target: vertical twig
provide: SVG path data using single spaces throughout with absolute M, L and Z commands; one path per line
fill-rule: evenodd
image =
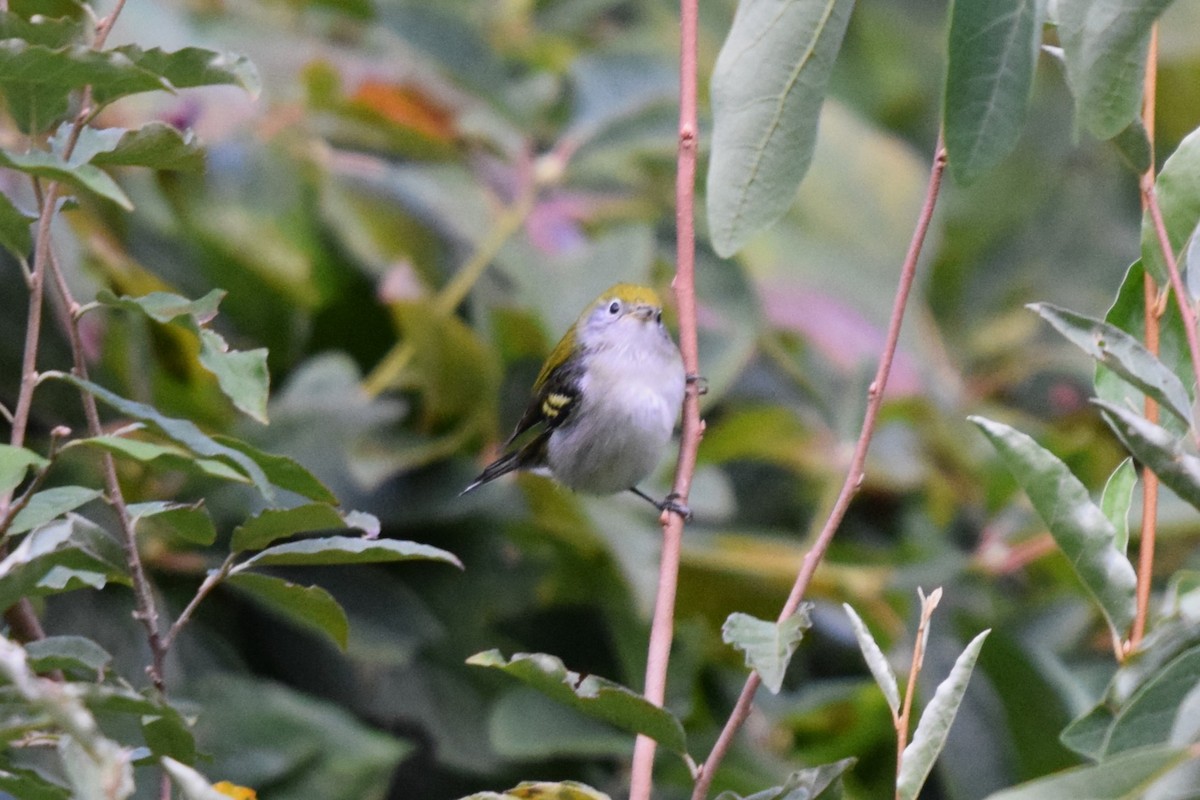
M 703 426 L 699 410 L 700 391 L 695 286 L 694 197 L 698 136 L 697 111 L 697 38 L 698 0 L 680 0 L 680 86 L 676 197 L 676 271 L 673 283 L 679 318 L 680 348 L 685 370 L 689 378 L 683 406 L 681 441 L 672 493 L 686 504 L 695 468 Z M 648 648 L 644 693 L 649 702 L 663 706 L 669 657 L 673 633 L 673 622 L 682 537 L 686 519 L 678 513 L 663 512 L 663 539 L 658 586 Z M 636 741 L 631 774 L 630 800 L 650 800 L 656 742 L 640 735 Z
M 779 617 L 781 621 L 795 612 L 815 571 L 864 479 L 866 457 L 883 399 L 897 345 L 909 294 L 915 279 L 917 265 L 936 204 L 947 159 L 943 138 L 939 132 L 925 198 L 901 271 L 884 346 L 875 378 L 870 386 L 866 413 L 845 480 L 834 506 L 821 532 L 804 558 L 796 581 Z M 720 763 L 727 752 L 737 731 L 745 721 L 760 680 L 757 673 L 751 673 L 726 723 L 708 757 L 701 767 L 692 796 L 693 800 L 704 800 Z
M 1142 473 L 1143 512 L 1140 528 L 1135 617 L 1124 653 L 1128 654 L 1137 648 L 1144 635 L 1148 613 L 1156 536 L 1158 496 L 1158 476 L 1152 471 L 1146 468 Z M 1141 178 L 1143 215 L 1148 210 L 1146 187 L 1153 188 L 1156 166 L 1154 156 L 1158 29 L 1156 24 L 1152 29 L 1146 64 L 1142 118 L 1152 153 L 1150 165 Z M 1144 311 L 1145 345 L 1150 352 L 1157 357 L 1160 347 L 1159 290 L 1153 277 L 1145 270 L 1144 275 Z M 1155 400 L 1147 394 L 1144 405 L 1145 416 L 1151 422 L 1157 424 L 1159 417 L 1159 407 Z
M 897 783 L 896 800 L 900 800 L 898 783 L 902 765 L 903 755 L 907 745 L 915 688 L 922 667 L 928 636 L 928 631 L 932 615 L 940 601 L 943 591 L 939 586 L 927 598 L 919 588 L 918 592 L 921 602 L 921 608 L 918 627 L 914 641 L 912 658 L 901 711 L 894 721 L 897 735 L 897 746 L 896 769 Z

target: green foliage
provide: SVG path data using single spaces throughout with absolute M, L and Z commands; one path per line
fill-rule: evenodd
M 741 613 L 730 614 L 722 627 L 722 640 L 745 653 L 746 665 L 758 673 L 766 687 L 775 694 L 779 694 L 788 664 L 807 629 L 811 627 L 810 606 L 801 606 L 795 613 L 781 622 L 769 622 Z

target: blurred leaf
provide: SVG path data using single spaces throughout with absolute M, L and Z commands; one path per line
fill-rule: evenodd
M 1127 127 L 1110 140 L 1128 168 L 1137 175 L 1142 175 L 1153 166 L 1153 153 L 1147 132 L 1140 118 L 1135 118 Z
M 1102 759 L 1136 748 L 1169 743 L 1176 714 L 1200 679 L 1200 647 L 1194 647 L 1175 658 L 1146 682 L 1117 713 L 1105 741 Z
M 206 325 L 216 317 L 220 303 L 226 293 L 222 290 L 214 289 L 195 301 L 173 293 L 158 291 L 139 296 L 118 296 L 107 290 L 101 290 L 96 297 L 97 302 L 104 305 L 141 313 L 159 323 L 170 323 L 180 317 L 191 317 L 196 325 Z
M 194 738 L 187 722 L 179 712 L 169 706 L 164 708 L 165 714 L 142 717 L 141 723 L 143 736 L 153 755 L 157 757 L 167 756 L 185 763 L 193 763 L 196 758 L 196 747 Z
M 275 485 L 281 488 L 318 502 L 337 503 L 338 499 L 322 482 L 296 460 L 288 457 L 264 452 L 241 440 L 225 436 L 218 435 L 213 437 L 219 444 L 241 452 L 255 462 Z
M 436 142 L 449 143 L 457 139 L 458 131 L 454 112 L 416 85 L 369 79 L 361 81 L 348 100 L 349 108 L 364 110 L 391 124 L 403 129 L 415 132 Z
M 1119 464 L 1110 477 L 1102 493 L 1100 505 L 1101 509 L 1116 531 L 1114 546 L 1121 554 L 1126 554 L 1129 536 L 1129 511 L 1137 481 L 1137 471 L 1131 458 L 1127 458 Z
M 713 248 L 724 258 L 736 253 L 752 234 L 776 221 L 789 208 L 810 162 L 816 139 L 818 117 L 832 67 L 839 50 L 853 4 L 852 0 L 825 0 L 818 2 L 742 0 L 714 68 L 711 88 L 713 127 L 707 185 L 708 221 Z
M 414 542 L 388 539 L 368 539 L 340 536 L 311 539 L 277 545 L 262 551 L 234 568 L 234 574 L 255 566 L 318 565 L 364 563 L 375 563 L 412 560 L 432 560 L 452 564 L 462 569 L 462 563 L 451 553 L 433 546 Z
M 152 463 L 161 459 L 164 463 L 182 469 L 200 473 L 215 478 L 250 484 L 250 478 L 224 462 L 213 459 L 199 458 L 182 447 L 129 438 L 125 436 L 110 435 L 74 440 L 63 448 L 82 446 L 97 447 L 113 454 L 133 459 L 145 463 Z
M 128 509 L 139 534 L 164 530 L 169 535 L 176 536 L 187 542 L 200 545 L 211 545 L 216 539 L 216 529 L 202 501 L 192 504 L 152 501 L 151 502 L 130 504 Z
M 1194 304 L 1200 297 L 1200 223 L 1189 239 L 1180 267 L 1183 271 L 1184 285 Z
M 960 654 L 947 678 L 940 683 L 933 698 L 922 713 L 911 742 L 904 750 L 897 778 L 897 799 L 902 800 L 915 800 L 943 748 L 965 692 L 981 648 L 990 630 L 985 630 L 976 636 Z
M 102 492 L 98 490 L 80 486 L 61 486 L 42 490 L 33 495 L 26 506 L 14 516 L 8 531 L 10 535 L 22 533 L 44 524 L 101 496 Z
M 1132 455 L 1148 467 L 1170 488 L 1182 499 L 1200 509 L 1200 459 L 1186 452 L 1178 439 L 1167 430 L 1150 422 L 1135 412 L 1098 400 L 1094 403 L 1103 411 L 1107 421 Z
M 170 52 L 157 48 L 145 50 L 135 45 L 126 45 L 109 52 L 124 56 L 142 72 L 165 79 L 167 86 L 177 89 L 217 85 L 233 85 L 242 88 L 254 99 L 261 91 L 261 81 L 253 64 L 243 56 L 221 53 L 201 48 L 189 47 Z M 91 81 L 94 97 L 99 104 L 105 105 L 130 92 L 121 87 Z
M 73 576 L 88 582 L 111 580 L 126 582 L 124 555 L 119 544 L 93 523 L 74 515 L 68 515 L 65 519 L 57 520 L 32 531 L 0 562 L 0 603 L 6 609 L 23 597 L 32 597 L 55 593 L 75 584 L 68 580 Z M 82 577 L 83 572 L 97 577 Z
M 9 768 L 0 770 L 0 792 L 7 792 L 10 796 L 24 800 L 70 800 L 71 795 L 69 790 L 52 783 L 33 770 Z
M 113 147 L 92 157 L 89 162 L 98 166 L 112 167 L 135 166 L 167 171 L 195 171 L 204 169 L 204 152 L 192 131 L 181 131 L 174 127 L 161 122 L 149 122 L 136 129 L 124 131 Z M 85 133 L 94 129 L 84 128 Z
M 795 613 L 782 622 L 769 622 L 738 612 L 729 615 L 722 627 L 722 640 L 745 653 L 746 665 L 758 673 L 764 685 L 773 693 L 779 694 L 788 664 L 804 634 L 812 623 L 810 615 L 811 604 L 802 604 Z
M 1169 747 L 1151 747 L 1125 753 L 1102 763 L 1068 770 L 990 795 L 986 800 L 1061 800 L 1065 798 L 1088 798 L 1092 800 L 1140 800 L 1146 791 L 1154 782 L 1188 758 L 1188 750 Z
M 0 39 L 20 39 L 32 44 L 44 45 L 52 48 L 66 46 L 85 34 L 85 17 L 81 19 L 72 19 L 67 15 L 39 8 L 35 16 L 23 15 L 6 10 L 0 13 Z
M 257 489 L 269 503 L 275 502 L 275 492 L 266 474 L 256 461 L 240 450 L 223 444 L 208 436 L 190 420 L 167 417 L 151 406 L 121 397 L 99 385 L 64 373 L 60 378 L 91 394 L 104 403 L 130 418 L 143 422 L 169 439 L 187 448 L 197 455 L 210 457 L 229 462 L 251 479 Z
M 132 202 L 120 187 L 106 172 L 91 164 L 71 164 L 45 151 L 31 151 L 20 155 L 0 149 L 0 165 L 32 175 L 63 183 L 75 189 L 93 193 L 112 201 L 128 211 L 133 209 Z M 8 42 L 0 41 L 0 54 Z
M 1142 82 L 1150 29 L 1160 13 L 1170 4 L 1171 0 L 1114 0 L 1098 3 L 1091 0 L 1057 0 L 1058 34 L 1063 48 L 1068 82 L 1076 99 L 1076 118 L 1080 126 L 1101 140 L 1111 139 L 1128 126 L 1139 113 L 1142 96 Z
M 1185 137 L 1164 164 L 1156 179 L 1155 191 L 1169 243 L 1177 258 L 1200 221 L 1200 129 Z M 1148 209 L 1143 215 L 1142 223 L 1141 256 L 1146 268 L 1161 286 L 1169 283 L 1168 271 L 1151 214 Z
M 1057 457 L 1038 445 L 1032 438 L 1008 426 L 974 415 L 969 419 L 979 427 L 993 444 L 1047 526 L 1082 582 L 1097 601 L 1115 637 L 1122 637 L 1133 619 L 1136 576 L 1127 558 L 1116 549 L 1117 532 L 1101 510 L 1091 501 L 1086 488 Z
M 171 778 L 175 785 L 179 789 L 182 800 L 228 800 L 228 796 L 214 789 L 207 779 L 194 769 L 170 757 L 163 757 L 161 761 L 162 767 Z
M 1101 703 L 1071 722 L 1060 734 L 1060 741 L 1075 752 L 1095 761 L 1099 761 L 1104 753 L 1106 739 L 1114 718 L 1113 711 Z
M 563 136 L 579 146 L 608 128 L 653 106 L 674 104 L 678 93 L 678 72 L 665 59 L 638 54 L 611 55 L 599 53 L 585 53 L 571 62 L 570 75 L 573 91 L 572 119 Z
M 507 758 L 528 761 L 552 758 L 578 758 L 611 757 L 626 759 L 632 755 L 633 741 L 626 733 L 564 705 L 530 687 L 519 686 L 502 694 L 492 707 L 487 724 L 489 740 L 500 755 Z
M 112 655 L 92 640 L 81 636 L 66 635 L 62 636 L 49 636 L 43 639 L 26 643 L 25 648 L 31 668 L 38 672 L 47 672 L 57 669 L 67 671 L 79 671 L 93 674 L 98 678 L 103 676 L 112 660 Z
M 944 113 L 945 140 L 951 173 L 965 186 L 996 165 L 1013 150 L 1021 134 L 1028 112 L 1041 36 L 1043 4 L 1037 0 L 954 0 L 951 8 Z
M 1116 326 L 1046 303 L 1035 303 L 1028 306 L 1045 319 L 1066 338 L 1094 359 L 1110 369 L 1154 399 L 1185 423 L 1190 422 L 1192 401 L 1189 392 L 1180 379 L 1139 341 Z
M 288 509 L 266 509 L 234 529 L 230 545 L 231 552 L 261 549 L 277 539 L 301 532 L 346 528 L 346 523 L 336 509 L 325 503 L 312 503 Z
M 191 693 L 204 710 L 196 725 L 198 749 L 212 756 L 205 770 L 241 786 L 270 787 L 270 800 L 384 800 L 396 765 L 412 749 L 410 745 L 355 718 L 342 707 L 271 682 L 232 673 L 210 675 Z
M 608 722 L 625 731 L 646 735 L 677 754 L 686 754 L 686 740 L 680 721 L 665 710 L 654 705 L 640 695 L 625 687 L 594 675 L 582 676 L 566 669 L 561 660 L 548 654 L 516 654 L 508 661 L 496 649 L 474 655 L 467 659 L 467 664 L 500 669 L 554 699 L 585 714 Z
M 38 216 L 28 214 L 20 210 L 6 194 L 0 193 L 0 247 L 4 248 L 18 260 L 23 260 L 29 257 L 33 248 L 33 242 L 30 226 L 36 220 Z
M 15 447 L 5 444 L 0 444 L 0 494 L 11 492 L 24 480 L 26 473 L 31 466 L 40 468 L 48 466 L 50 462 L 33 451 L 20 447 Z
M 75 736 L 64 734 L 59 739 L 57 749 L 67 778 L 73 790 L 72 800 L 124 800 L 132 795 L 135 789 L 133 771 L 128 751 L 111 740 L 96 734 L 94 740 L 82 744 Z
M 836 762 L 793 772 L 784 784 L 767 790 L 743 797 L 732 792 L 722 792 L 715 800 L 813 800 L 823 797 L 833 800 L 842 796 L 841 779 L 843 773 L 857 762 L 857 758 L 847 758 Z
M 225 581 L 231 585 L 244 591 L 269 608 L 287 619 L 328 636 L 344 651 L 347 645 L 349 625 L 345 612 L 337 601 L 326 590 L 316 585 L 304 587 L 277 577 L 244 571 L 231 574 Z
M 900 698 L 896 677 L 887 659 L 862 619 L 849 604 L 842 604 L 850 620 L 861 651 L 871 673 L 883 693 L 894 716 L 898 717 L 900 713 Z

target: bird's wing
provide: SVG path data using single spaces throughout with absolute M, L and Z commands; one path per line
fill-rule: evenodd
M 507 444 L 510 444 L 536 430 L 535 438 L 539 438 L 565 423 L 578 403 L 580 390 L 579 386 L 582 369 L 575 359 L 567 359 L 554 369 L 544 370 L 535 383 L 531 399 Z

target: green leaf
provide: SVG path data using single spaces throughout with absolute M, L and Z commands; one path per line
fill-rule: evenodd
M 751 235 L 778 219 L 790 206 L 811 161 L 816 140 L 818 119 L 832 67 L 840 48 L 854 0 L 743 0 L 739 6 L 714 68 L 711 88 L 713 127 L 707 183 L 708 222 L 712 244 L 718 254 L 727 258 L 739 250 Z
M 44 45 L 51 48 L 65 46 L 90 33 L 84 26 L 84 20 L 75 20 L 59 14 L 48 13 L 46 9 L 39 9 L 36 15 L 28 18 L 10 11 L 0 12 L 0 40 L 20 39 L 32 44 Z
M 451 553 L 433 546 L 409 541 L 385 539 L 368 539 L 340 536 L 309 539 L 277 545 L 264 550 L 236 567 L 233 572 L 240 572 L 255 566 L 319 565 L 387 562 L 413 560 L 431 560 L 445 562 L 462 568 L 461 562 Z
M 23 261 L 28 258 L 33 248 L 31 228 L 31 223 L 37 219 L 36 215 L 27 214 L 19 209 L 6 194 L 0 193 L 0 244 L 19 261 Z
M 176 445 L 153 442 L 114 435 L 75 440 L 68 444 L 63 449 L 80 446 L 96 447 L 116 455 L 129 458 L 144 463 L 153 463 L 161 460 L 170 466 L 207 475 L 215 478 L 243 483 L 251 483 L 250 479 L 244 474 L 222 461 L 197 457 L 186 449 Z
M 33 770 L 12 768 L 0 769 L 0 791 L 22 800 L 71 800 L 70 790 L 49 782 Z
M 90 639 L 81 636 L 65 635 L 63 636 L 49 636 L 43 639 L 29 642 L 25 647 L 31 669 L 42 673 L 57 669 L 65 671 L 78 671 L 92 674 L 98 678 L 102 677 L 113 657 L 103 648 Z
M 898 717 L 900 713 L 900 697 L 896 677 L 887 659 L 863 621 L 849 604 L 842 604 L 850 620 L 861 651 L 870 671 L 884 695 L 893 714 Z
M 27 505 L 15 516 L 8 530 L 9 535 L 23 533 L 48 522 L 100 496 L 102 491 L 80 486 L 63 486 L 43 490 L 34 494 Z
M 1045 319 L 1066 338 L 1098 362 L 1110 369 L 1161 404 L 1185 423 L 1190 423 L 1192 401 L 1188 390 L 1176 375 L 1139 341 L 1116 326 L 1046 303 L 1035 303 L 1027 306 Z
M 207 779 L 196 770 L 168 756 L 161 759 L 162 766 L 179 790 L 182 800 L 229 800 L 228 796 L 214 789 Z
M 1177 713 L 1200 678 L 1200 647 L 1193 647 L 1175 658 L 1143 685 L 1118 712 L 1109 731 L 1102 754 L 1104 760 L 1115 754 L 1141 747 L 1170 743 L 1171 736 Z
M 951 10 L 945 95 L 944 130 L 950 169 L 959 183 L 966 185 L 997 164 L 1013 150 L 1024 126 L 1032 94 L 1033 78 L 1040 44 L 1043 4 L 1037 0 L 954 0 Z
M 856 763 L 857 758 L 847 758 L 839 761 L 793 772 L 782 785 L 743 797 L 731 791 L 722 792 L 715 800 L 815 800 L 821 796 L 841 798 L 840 779 L 844 772 Z M 829 795 L 824 794 L 832 788 Z
M 264 452 L 241 440 L 216 434 L 213 439 L 221 445 L 237 450 L 253 460 L 276 486 L 315 501 L 336 504 L 339 500 L 323 483 L 297 461 L 291 458 Z
M 194 762 L 196 758 L 196 745 L 189 724 L 179 712 L 173 708 L 166 706 L 163 714 L 142 716 L 141 723 L 143 737 L 152 754 L 157 757 L 167 756 L 186 763 Z
M 127 210 L 133 210 L 132 202 L 120 187 L 106 172 L 91 164 L 71 164 L 47 152 L 33 151 L 21 154 L 0 150 L 0 165 L 35 176 L 57 181 L 79 190 L 90 192 L 110 200 Z M 0 42 L 1 49 L 5 42 Z
M 163 122 L 149 122 L 136 129 L 125 130 L 112 148 L 94 155 L 90 160 L 93 165 L 108 167 L 145 167 L 157 170 L 172 171 L 198 171 L 204 169 L 204 152 L 191 131 L 182 131 Z
M 1104 412 L 1106 420 L 1131 454 L 1149 468 L 1170 488 L 1181 498 L 1195 507 L 1200 508 L 1200 459 L 1186 452 L 1178 439 L 1164 428 L 1152 423 L 1133 411 L 1095 399 L 1094 403 Z
M 731 613 L 722 627 L 722 640 L 745 653 L 746 665 L 758 673 L 763 683 L 775 695 L 780 691 L 787 666 L 806 630 L 811 626 L 810 609 L 812 604 L 802 604 L 793 615 L 779 623 L 762 620 L 740 612 Z
M 212 544 L 216 538 L 216 529 L 202 501 L 192 504 L 153 501 L 144 503 L 130 504 L 129 511 L 139 534 L 165 533 L 169 535 L 177 536 L 190 543 L 207 546 Z
M 1067 770 L 989 795 L 988 800 L 1062 800 L 1066 798 L 1087 798 L 1091 800 L 1141 800 L 1152 784 L 1188 758 L 1188 750 L 1172 747 L 1153 747 L 1128 752 L 1098 764 Z
M 239 450 L 224 445 L 205 434 L 192 421 L 167 417 L 151 406 L 121 397 L 99 385 L 67 374 L 59 374 L 60 379 L 77 386 L 126 416 L 145 423 L 167 438 L 187 448 L 197 455 L 219 459 L 233 465 L 249 478 L 268 502 L 274 503 L 275 493 L 270 481 L 258 463 Z
M 1086 488 L 1058 458 L 1038 445 L 1032 438 L 1008 426 L 980 417 L 969 417 L 991 441 L 1047 526 L 1082 582 L 1097 601 L 1115 636 L 1122 636 L 1133 619 L 1136 576 L 1128 560 L 1116 547 L 1117 531 L 1090 498 Z
M 1060 734 L 1060 741 L 1071 750 L 1097 762 L 1102 756 L 1109 730 L 1114 719 L 1113 711 L 1105 704 L 1101 703 L 1071 722 Z
M 215 289 L 196 300 L 191 300 L 177 294 L 158 291 L 139 296 L 118 296 L 107 290 L 101 290 L 96 297 L 97 302 L 104 305 L 141 313 L 157 322 L 165 324 L 170 323 L 181 317 L 191 317 L 197 325 L 206 325 L 216 317 L 220 303 L 227 293 L 222 290 Z
M 496 649 L 474 655 L 467 660 L 467 664 L 500 669 L 554 699 L 585 714 L 606 721 L 627 732 L 646 735 L 668 749 L 681 755 L 686 754 L 686 741 L 682 726 L 677 718 L 626 687 L 593 675 L 585 677 L 568 670 L 558 658 L 545 654 L 516 654 L 508 661 Z
M 115 48 L 112 52 L 125 56 L 140 69 L 165 79 L 171 87 L 178 89 L 217 85 L 233 85 L 242 88 L 254 99 L 261 91 L 261 80 L 255 67 L 246 57 L 234 54 L 222 53 L 201 48 L 190 47 L 170 52 L 157 48 L 145 51 L 133 44 Z M 94 86 L 97 103 L 106 104 L 116 98 L 103 86 Z
M 897 780 L 897 800 L 916 800 L 920 791 L 945 743 L 950 729 L 963 698 L 981 648 L 990 630 L 985 630 L 976 636 L 960 654 L 946 679 L 941 682 L 921 716 L 911 742 L 903 752 Z
M 346 523 L 336 509 L 326 503 L 312 503 L 288 509 L 267 509 L 234 529 L 230 547 L 232 552 L 261 549 L 277 539 L 303 532 L 346 528 Z
M 339 603 L 324 589 L 316 585 L 305 587 L 276 577 L 250 572 L 240 571 L 229 576 L 225 582 L 246 592 L 267 607 L 285 618 L 328 636 L 343 650 L 347 647 L 349 627 L 347 616 Z
M 6 609 L 23 597 L 51 594 L 85 583 L 92 585 L 97 581 L 114 580 L 127 583 L 124 558 L 120 545 L 95 524 L 74 515 L 68 515 L 65 519 L 57 520 L 34 530 L 25 536 L 13 551 L 0 562 L 0 604 Z
M 1132 172 L 1140 176 L 1150 169 L 1153 164 L 1153 152 L 1146 129 L 1140 118 L 1135 118 L 1127 127 L 1110 140 L 1125 164 Z
M 1063 50 L 1068 83 L 1076 99 L 1076 117 L 1080 126 L 1101 140 L 1111 139 L 1128 126 L 1139 114 L 1143 88 L 1142 84 L 1150 29 L 1160 13 L 1170 4 L 1171 0 L 1057 0 L 1058 34 Z
M 1129 536 L 1129 520 L 1128 515 L 1138 474 L 1131 458 L 1127 458 L 1116 468 L 1108 480 L 1102 493 L 1100 507 L 1116 531 L 1114 546 L 1120 553 L 1126 554 Z
M 1177 259 L 1200 220 L 1200 129 L 1193 131 L 1181 141 L 1174 153 L 1166 160 L 1156 180 L 1155 191 L 1170 245 Z M 1148 209 L 1143 215 L 1142 224 L 1141 255 L 1146 268 L 1161 286 L 1169 283 L 1168 271 L 1151 214 Z
M 29 467 L 36 467 L 41 468 L 49 465 L 49 461 L 31 450 L 4 444 L 0 444 L 0 495 L 13 491 L 24 479 Z

